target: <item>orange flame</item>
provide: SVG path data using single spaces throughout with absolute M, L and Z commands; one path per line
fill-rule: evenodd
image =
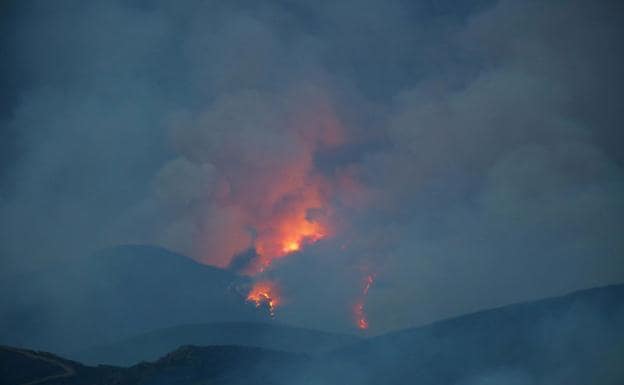
M 363 284 L 362 293 L 354 308 L 354 312 L 356 320 L 356 324 L 359 329 L 364 330 L 369 329 L 369 323 L 366 315 L 365 308 L 365 300 L 368 293 L 374 281 L 374 274 L 369 274 L 365 279 Z
M 324 226 L 317 222 L 313 222 L 306 219 L 290 218 L 285 218 L 282 223 L 279 223 L 277 228 L 272 229 L 271 233 L 263 234 L 259 235 L 255 245 L 256 251 L 260 257 L 261 261 L 261 271 L 268 267 L 274 260 L 301 251 L 304 245 L 311 244 L 323 239 L 326 235 L 327 231 Z M 250 276 L 258 271 L 249 271 Z
M 252 224 L 258 233 L 255 242 L 255 247 L 260 259 L 259 266 L 251 266 L 246 273 L 250 275 L 254 275 L 265 270 L 275 260 L 300 251 L 306 245 L 314 243 L 328 236 L 330 231 L 327 225 L 323 222 L 330 208 L 323 190 L 325 182 L 319 178 L 312 178 L 303 185 L 296 188 L 296 192 L 287 197 L 278 205 L 279 209 L 274 211 L 269 217 Z
M 262 281 L 256 282 L 250 291 L 247 296 L 246 301 L 253 303 L 258 308 L 264 305 L 268 308 L 269 315 L 274 318 L 276 309 L 281 303 L 279 288 L 276 283 L 266 280 Z

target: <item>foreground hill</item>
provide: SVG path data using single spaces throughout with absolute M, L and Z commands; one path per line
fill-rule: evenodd
M 0 346 L 0 383 L 15 385 L 37 384 L 60 385 L 184 385 L 204 383 L 213 385 L 250 384 L 274 385 L 292 383 L 288 380 L 297 374 L 298 369 L 308 365 L 309 360 L 306 356 L 258 348 L 230 346 L 217 346 L 205 347 L 187 346 L 181 347 L 152 363 L 143 363 L 127 368 L 107 366 L 89 367 L 48 353 Z
M 576 292 L 566 296 L 528 303 L 517 304 L 480 312 L 370 339 L 318 356 L 282 352 L 258 348 L 227 346 L 197 347 L 185 346 L 152 363 L 143 363 L 127 368 L 105 366 L 89 367 L 42 353 L 34 353 L 51 359 L 24 360 L 24 353 L 3 349 L 0 383 L 28 383 L 35 374 L 49 380 L 45 384 L 83 385 L 126 385 L 134 384 L 157 385 L 225 384 L 327 385 L 350 384 L 488 385 L 492 384 L 521 385 L 563 384 L 570 385 L 621 385 L 624 380 L 624 284 Z
M 180 326 L 162 329 L 147 333 L 113 344 L 93 348 L 71 355 L 71 357 L 87 364 L 105 364 L 127 366 L 143 361 L 153 361 L 180 346 L 185 345 L 213 346 L 218 345 L 234 345 L 256 347 L 290 352 L 309 353 L 318 353 L 327 351 L 356 342 L 360 339 L 354 336 L 330 333 L 281 325 L 274 325 L 262 323 L 231 322 L 227 323 L 197 324 Z
M 264 385 L 293 384 L 293 380 L 301 369 L 309 365 L 310 359 L 303 355 L 249 347 L 225 346 L 198 347 L 194 346 L 184 346 L 153 363 L 140 364 L 127 369 L 120 384 L 127 385 L 141 384 L 148 385 L 178 385 L 201 384 L 221 385 L 244 384 L 260 384 Z
M 127 375 L 125 371 L 119 368 L 102 366 L 98 367 L 88 367 L 76 362 L 59 357 L 50 353 L 10 347 L 0 346 L 0 384 L 23 385 L 43 384 L 48 385 L 103 385 L 122 384 Z
M 46 380 L 47 382 L 58 381 L 63 378 L 73 377 L 75 374 L 74 366 L 71 362 L 47 353 L 31 351 L 8 347 L 0 346 L 0 383 L 5 384 L 26 384 Z
M 229 271 L 197 263 L 188 258 L 157 247 L 145 246 L 119 246 L 104 250 L 93 256 L 66 266 L 60 266 L 53 271 L 42 272 L 36 286 L 27 276 L 10 288 L 15 304 L 0 307 L 0 344 L 21 346 L 54 351 L 66 354 L 98 345 L 106 344 L 152 330 L 184 324 L 235 321 L 260 321 L 269 317 L 246 303 L 236 287 L 245 283 L 243 278 Z

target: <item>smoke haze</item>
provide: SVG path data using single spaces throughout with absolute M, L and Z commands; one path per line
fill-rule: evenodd
M 361 296 L 362 282 L 370 273 L 376 275 L 365 304 L 371 334 L 408 327 L 480 309 L 624 280 L 622 113 L 622 5 L 616 1 L 364 1 L 322 2 L 82 1 L 20 1 L 0 5 L 0 153 L 0 278 L 9 289 L 44 281 L 48 271 L 84 262 L 104 247 L 128 243 L 155 244 L 208 264 L 278 280 L 284 297 L 276 316 L 283 322 L 335 331 L 354 331 L 353 307 Z M 55 301 L 73 301 L 60 287 L 44 294 Z M 21 305 L 19 298 L 2 304 L 7 313 Z

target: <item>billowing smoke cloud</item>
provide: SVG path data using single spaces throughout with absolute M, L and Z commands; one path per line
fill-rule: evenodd
M 350 330 L 362 280 L 374 272 L 376 281 L 367 294 L 366 307 L 371 332 L 410 326 L 473 310 L 624 279 L 622 228 L 624 183 L 621 150 L 622 56 L 618 38 L 622 25 L 618 2 L 474 1 L 458 2 L 279 2 L 271 3 L 239 2 L 217 5 L 198 1 L 164 2 L 17 2 L 4 10 L 2 77 L 2 119 L 4 160 L 0 200 L 2 271 L 9 277 L 85 257 L 105 245 L 129 242 L 156 243 L 201 261 L 242 272 L 263 271 L 281 283 L 285 306 L 277 314 L 285 321 L 334 330 Z
M 198 116 L 182 118 L 173 124 L 172 137 L 180 156 L 166 165 L 157 177 L 156 187 L 158 204 L 170 208 L 171 215 L 177 218 L 165 228 L 166 238 L 173 240 L 170 247 L 185 250 L 200 261 L 224 267 L 229 265 L 233 256 L 253 247 L 257 252 L 260 266 L 249 266 L 252 270 L 269 264 L 271 259 L 281 257 L 286 253 L 299 250 L 305 240 L 314 241 L 326 236 L 332 230 L 327 218 L 331 216 L 330 200 L 340 177 L 325 175 L 315 169 L 314 156 L 316 152 L 336 147 L 343 142 L 343 130 L 326 96 L 316 89 L 298 87 L 285 95 L 245 91 L 220 98 L 209 108 L 200 112 Z

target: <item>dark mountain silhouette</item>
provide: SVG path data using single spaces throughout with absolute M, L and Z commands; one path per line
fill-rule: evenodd
M 48 353 L 0 346 L 0 383 L 13 385 L 28 384 L 69 385 L 182 385 L 204 383 L 213 385 L 224 384 L 259 384 L 268 385 L 289 383 L 288 379 L 299 369 L 308 364 L 309 358 L 303 355 L 249 347 L 227 346 L 213 346 L 207 347 L 183 346 L 152 363 L 143 363 L 127 368 L 108 366 L 89 367 Z
M 10 289 L 14 297 L 20 299 L 18 304 L 2 309 L 5 317 L 1 322 L 0 343 L 68 353 L 78 351 L 92 346 L 106 344 L 152 330 L 184 324 L 235 321 L 259 321 L 268 319 L 267 315 L 247 304 L 237 288 L 246 284 L 246 279 L 226 270 L 199 264 L 188 258 L 157 247 L 145 246 L 120 246 L 104 250 L 93 256 L 43 274 L 46 280 L 40 287 L 33 287 L 27 276 Z M 20 322 L 31 318 L 34 322 Z
M 203 383 L 212 385 L 249 384 L 275 385 L 280 384 L 292 384 L 293 375 L 310 363 L 309 357 L 300 354 L 281 352 L 258 348 L 231 346 L 214 346 L 208 347 L 184 346 L 153 363 L 140 364 L 127 369 L 123 384 L 168 385 L 182 385 Z
M 240 322 L 218 323 L 185 325 L 158 330 L 140 335 L 114 344 L 93 348 L 71 355 L 75 359 L 87 364 L 105 364 L 127 366 L 143 361 L 153 361 L 180 346 L 193 344 L 202 346 L 221 345 L 234 345 L 264 348 L 283 351 L 305 353 L 316 353 L 324 352 L 359 341 L 357 336 L 323 332 L 319 331 L 276 324 Z
M 77 362 L 65 359 L 50 353 L 9 347 L 0 346 L 0 384 L 15 385 L 37 385 L 41 384 L 50 385 L 87 385 L 122 384 L 127 375 L 123 369 L 107 366 L 91 367 L 85 366 Z
M 0 383 L 5 384 L 25 384 L 47 379 L 48 382 L 56 379 L 68 377 L 74 375 L 73 364 L 68 361 L 50 354 L 42 352 L 38 352 L 8 347 L 0 346 Z
M 484 385 L 488 384 L 525 385 L 551 384 L 582 385 L 618 385 L 624 383 L 624 284 L 576 292 L 562 297 L 533 302 L 511 305 L 434 323 L 428 326 L 392 333 L 356 343 L 322 355 L 309 355 L 238 346 L 182 347 L 154 362 L 138 364 L 128 368 L 105 366 L 89 367 L 44 353 L 29 352 L 49 359 L 36 359 L 10 348 L 3 348 L 0 383 L 29 383 L 36 377 L 46 379 L 45 384 L 83 385 L 142 384 L 150 385 L 233 384 L 328 384 L 423 384 Z

